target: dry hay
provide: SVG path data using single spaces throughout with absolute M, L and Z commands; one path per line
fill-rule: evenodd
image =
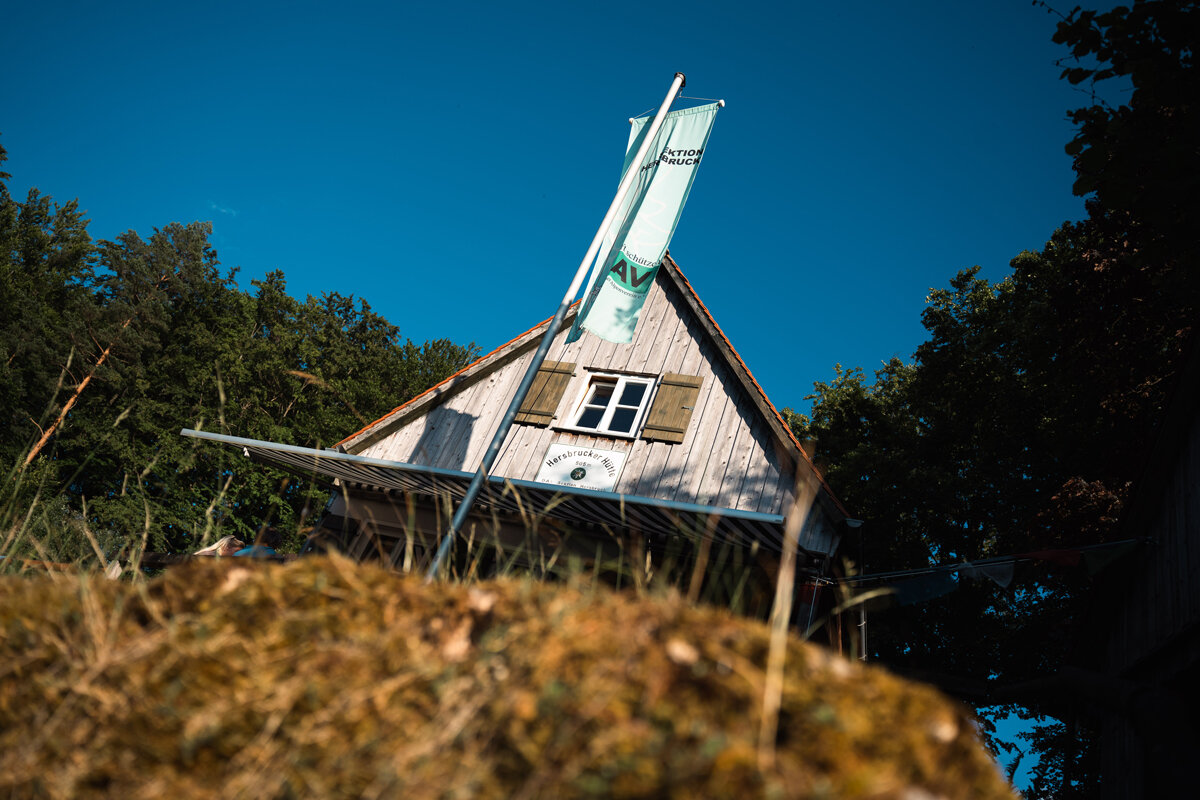
M 969 715 L 930 690 L 831 656 L 818 647 L 790 642 L 776 765 L 764 773 L 757 768 L 756 747 L 768 638 L 767 627 L 717 610 L 691 607 L 679 600 L 514 579 L 468 586 L 424 583 L 337 558 L 313 558 L 287 566 L 239 564 L 229 559 L 188 564 L 148 583 L 113 583 L 93 575 L 0 578 L 0 793 L 16 797 L 679 797 L 998 798 L 1012 795 L 975 735 Z

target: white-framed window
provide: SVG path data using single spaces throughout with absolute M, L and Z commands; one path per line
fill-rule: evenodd
M 623 437 L 633 437 L 637 434 L 652 395 L 656 381 L 654 377 L 593 373 L 571 412 L 565 428 Z

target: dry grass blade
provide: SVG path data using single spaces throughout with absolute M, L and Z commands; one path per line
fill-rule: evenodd
M 814 478 L 804 470 L 797 470 L 794 500 L 785 520 L 784 545 L 770 621 L 771 636 L 768 657 L 766 683 L 763 694 L 761 719 L 758 746 L 759 769 L 768 770 L 774 766 L 779 713 L 784 677 L 787 638 L 794 595 L 796 558 L 800 533 L 803 529 L 819 488 Z

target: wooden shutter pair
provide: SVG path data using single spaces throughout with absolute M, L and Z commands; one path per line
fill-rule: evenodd
M 664 375 L 642 431 L 641 439 L 677 443 L 682 442 L 695 407 L 702 382 L 702 377 L 669 373 Z
M 575 363 L 545 361 L 539 369 L 524 401 L 515 418 L 515 422 L 547 427 L 553 420 L 560 401 L 574 373 Z
M 695 407 L 702 384 L 702 377 L 668 373 L 663 378 L 641 434 L 641 439 L 674 443 L 682 442 Z M 554 420 L 556 411 L 574 372 L 575 363 L 547 361 L 540 367 L 528 394 L 515 418 L 516 422 L 546 427 Z

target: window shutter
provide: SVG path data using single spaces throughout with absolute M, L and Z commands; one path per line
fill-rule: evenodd
M 677 443 L 682 442 L 693 412 L 703 380 L 700 376 L 692 376 L 668 373 L 663 377 L 641 435 L 643 439 Z
M 539 369 L 524 401 L 515 418 L 515 422 L 547 427 L 553 419 L 556 410 L 570 380 L 574 373 L 575 363 L 545 361 Z

